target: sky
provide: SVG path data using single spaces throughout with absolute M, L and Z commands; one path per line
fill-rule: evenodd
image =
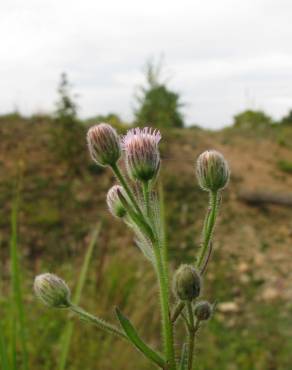
M 156 61 L 163 57 L 164 74 L 170 88 L 179 93 L 184 104 L 183 111 L 187 125 L 198 124 L 207 128 L 219 128 L 232 123 L 233 115 L 245 109 L 263 109 L 275 119 L 281 118 L 292 106 L 292 0 L 286 0 L 146 0 L 105 0 L 77 0 L 2 0 L 0 6 L 0 114 L 10 112 L 16 108 L 23 114 L 51 112 L 57 99 L 56 90 L 61 72 L 66 72 L 77 94 L 81 118 L 114 112 L 118 113 L 124 120 L 129 121 L 133 118 L 133 110 L 136 106 L 135 97 L 138 87 L 145 82 L 144 73 L 145 63 L 151 58 Z

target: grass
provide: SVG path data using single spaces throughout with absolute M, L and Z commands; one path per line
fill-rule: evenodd
M 12 263 L 9 250 L 16 249 L 19 277 L 23 304 L 28 353 L 30 370 L 60 370 L 60 358 L 64 359 L 64 368 L 70 370 L 125 369 L 154 370 L 150 365 L 125 343 L 104 335 L 92 327 L 69 317 L 64 313 L 46 309 L 36 302 L 31 290 L 34 273 L 42 271 L 53 271 L 69 282 L 77 280 L 76 271 L 80 271 L 89 225 L 94 225 L 98 216 L 106 221 L 97 247 L 93 252 L 82 294 L 82 306 L 110 321 L 115 319 L 111 307 L 118 306 L 132 319 L 148 342 L 155 347 L 159 326 L 158 309 L 155 305 L 157 294 L 153 276 L 147 266 L 141 261 L 131 238 L 120 223 L 112 220 L 107 214 L 104 196 L 114 180 L 106 170 L 94 172 L 89 169 L 90 163 L 80 163 L 81 175 L 68 178 L 65 166 L 51 156 L 46 140 L 47 123 L 32 126 L 28 121 L 0 126 L 0 133 L 5 146 L 0 152 L 1 177 L 0 182 L 1 291 L 0 300 L 0 335 L 0 368 L 23 370 L 23 353 L 20 338 L 18 309 L 12 314 L 8 289 L 9 274 L 6 267 Z M 273 207 L 267 214 L 236 201 L 238 187 L 272 188 L 290 192 L 292 180 L 286 165 L 280 180 L 274 177 L 277 161 L 282 158 L 292 158 L 291 146 L 283 147 L 270 137 L 254 136 L 252 132 L 246 137 L 232 130 L 227 135 L 222 132 L 209 134 L 187 130 L 168 131 L 164 139 L 168 144 L 162 171 L 165 188 L 164 194 L 167 204 L 165 211 L 168 227 L 168 238 L 171 249 L 169 255 L 174 267 L 182 261 L 192 261 L 195 249 L 199 242 L 206 199 L 197 188 L 194 171 L 195 156 L 201 151 L 213 147 L 222 151 L 231 162 L 233 174 L 229 189 L 224 197 L 216 231 L 214 254 L 205 286 L 204 298 L 214 297 L 220 302 L 239 301 L 240 312 L 227 315 L 218 312 L 212 321 L 201 330 L 196 354 L 199 370 L 272 370 L 289 370 L 292 362 L 292 350 L 291 297 L 289 293 L 292 267 L 290 255 L 291 249 L 290 224 L 292 209 Z M 14 164 L 21 155 L 27 164 L 21 199 L 21 210 L 9 218 L 11 186 L 16 171 Z M 279 300 L 264 302 L 261 297 L 262 290 L 276 281 L 279 286 Z M 239 282 L 242 273 L 236 269 L 243 262 L 249 265 L 255 279 L 245 284 Z M 17 229 L 17 223 L 21 228 L 21 243 L 9 232 Z M 58 210 L 58 222 L 53 211 L 45 214 L 47 203 Z M 253 263 L 260 254 L 264 262 Z M 72 194 L 67 191 L 69 181 L 72 186 Z M 268 241 L 269 248 L 263 247 L 263 241 Z M 256 284 L 256 279 L 263 281 L 262 285 Z M 105 259 L 101 270 L 99 261 Z M 287 140 L 292 131 L 287 129 Z M 72 332 L 66 327 L 73 326 Z
M 79 305 L 82 291 L 85 283 L 89 267 L 93 252 L 100 230 L 101 225 L 99 223 L 95 229 L 92 236 L 86 252 L 81 270 L 78 281 L 75 293 L 72 301 L 75 305 Z M 61 339 L 60 348 L 61 348 L 60 357 L 58 368 L 59 370 L 63 370 L 65 369 L 68 357 L 70 345 L 74 327 L 73 321 L 68 321 Z
M 10 250 L 11 272 L 12 298 L 11 303 L 11 312 L 12 316 L 11 319 L 13 323 L 13 327 L 11 335 L 12 337 L 12 343 L 16 343 L 16 339 L 19 338 L 21 349 L 22 364 L 21 367 L 24 370 L 28 370 L 29 364 L 27 345 L 27 330 L 26 328 L 22 289 L 21 283 L 22 279 L 19 263 L 19 257 L 17 245 L 17 223 L 18 211 L 20 200 L 20 195 L 21 181 L 20 179 L 17 188 L 15 198 L 13 202 L 11 216 L 11 231 Z M 16 357 L 17 359 L 16 345 L 12 345 L 12 368 L 17 370 Z

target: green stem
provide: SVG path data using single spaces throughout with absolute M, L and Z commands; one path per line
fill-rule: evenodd
M 102 319 L 98 318 L 87 312 L 78 306 L 71 304 L 69 308 L 72 312 L 76 313 L 78 316 L 84 320 L 93 324 L 99 328 L 109 333 L 113 334 L 122 338 L 128 340 L 127 336 L 115 326 L 107 322 Z
M 127 182 L 121 172 L 117 164 L 115 164 L 111 166 L 111 167 L 114 173 L 123 187 L 131 202 L 134 207 L 140 216 L 141 214 L 142 216 L 142 212 Z
M 179 301 L 174 310 L 172 314 L 171 320 L 173 324 L 174 324 L 182 312 L 185 306 L 185 302 L 181 301 Z
M 146 207 L 146 213 L 148 218 L 150 218 L 151 214 L 150 215 L 150 210 L 149 193 L 149 182 L 147 181 L 143 181 L 142 184 L 143 194 L 144 200 Z
M 161 255 L 159 247 L 154 245 L 154 251 L 156 259 L 156 268 L 158 279 L 160 291 L 160 295 L 162 315 L 163 336 L 164 340 L 165 352 L 167 361 L 169 366 L 168 370 L 175 370 L 176 368 L 174 347 L 173 330 L 173 325 L 171 321 L 170 315 L 169 302 L 169 288 L 167 282 L 165 278 Z
M 159 286 L 160 294 L 161 307 L 162 317 L 162 328 L 164 344 L 165 353 L 168 366 L 166 370 L 176 370 L 175 354 L 174 347 L 173 329 L 173 325 L 171 321 L 171 317 L 169 303 L 169 291 L 168 276 L 167 261 L 162 258 L 166 255 L 161 251 L 159 240 L 153 240 L 153 247 L 156 263 L 156 269 Z M 149 184 L 143 182 L 143 192 L 146 205 L 147 214 L 151 217 L 149 201 Z M 163 248 L 166 248 L 165 241 L 163 239 Z
M 162 231 L 161 236 L 161 248 L 162 260 L 164 268 L 165 274 L 167 280 L 167 284 L 169 284 L 168 277 L 169 276 L 168 269 L 168 244 L 166 228 L 165 208 L 164 195 L 162 183 L 161 181 L 159 184 L 159 202 L 160 218 Z
M 187 369 L 190 370 L 192 370 L 193 362 L 193 353 L 194 349 L 195 333 L 194 318 L 192 310 L 191 302 L 187 302 L 188 319 L 189 323 L 188 332 L 188 365 Z
M 203 242 L 200 255 L 197 264 L 198 267 L 200 267 L 204 260 L 209 247 L 210 247 L 210 243 L 212 236 L 216 220 L 217 212 L 218 196 L 218 192 L 210 192 L 210 210 L 208 210 L 204 227 L 203 236 Z

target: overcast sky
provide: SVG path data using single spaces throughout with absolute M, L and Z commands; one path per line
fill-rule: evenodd
M 61 71 L 66 71 L 74 87 L 75 92 L 79 94 L 80 116 L 85 117 L 115 111 L 126 120 L 131 120 L 136 86 L 143 83 L 143 66 L 148 58 L 164 55 L 166 77 L 171 76 L 169 86 L 181 94 L 187 124 L 197 123 L 205 127 L 215 128 L 230 124 L 235 113 L 247 108 L 264 109 L 275 118 L 281 118 L 292 106 L 292 0 L 181 0 L 177 1 L 141 0 L 77 0 L 2 0 L 0 6 L 0 113 L 11 111 L 16 105 L 23 114 L 52 110 L 56 99 L 56 89 Z

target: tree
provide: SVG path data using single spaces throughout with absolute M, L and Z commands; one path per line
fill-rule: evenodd
M 68 80 L 66 73 L 62 73 L 59 85 L 57 90 L 59 98 L 56 104 L 56 109 L 54 113 L 54 124 L 51 131 L 52 143 L 54 152 L 58 157 L 60 159 L 67 163 L 69 171 L 74 174 L 79 172 L 79 164 L 77 159 L 79 159 L 83 148 L 79 138 L 83 136 L 83 129 L 77 117 L 77 111 L 78 107 L 76 102 L 74 101 L 75 95 L 71 93 L 72 87 Z
M 292 110 L 290 110 L 286 116 L 284 116 L 280 122 L 282 124 L 288 125 L 292 125 Z
M 235 116 L 234 117 L 234 125 L 235 127 L 247 129 L 264 127 L 272 124 L 273 122 L 271 117 L 266 114 L 262 111 L 259 111 L 247 110 L 242 112 Z
M 137 97 L 138 107 L 135 112 L 135 120 L 137 124 L 142 125 L 151 123 L 152 126 L 163 127 L 184 127 L 183 114 L 179 111 L 182 106 L 179 94 L 170 90 L 166 85 L 165 81 L 160 81 L 161 71 L 161 65 L 155 65 L 151 62 L 146 65 L 146 79 L 147 83 L 146 87 L 141 87 L 140 90 L 141 94 Z
M 72 97 L 71 90 L 72 87 L 68 80 L 67 74 L 62 72 L 61 76 L 60 83 L 58 87 L 59 100 L 57 101 L 55 115 L 56 121 L 61 124 L 64 125 L 68 124 L 69 125 L 75 124 L 77 117 L 77 105 L 74 101 L 74 94 Z

